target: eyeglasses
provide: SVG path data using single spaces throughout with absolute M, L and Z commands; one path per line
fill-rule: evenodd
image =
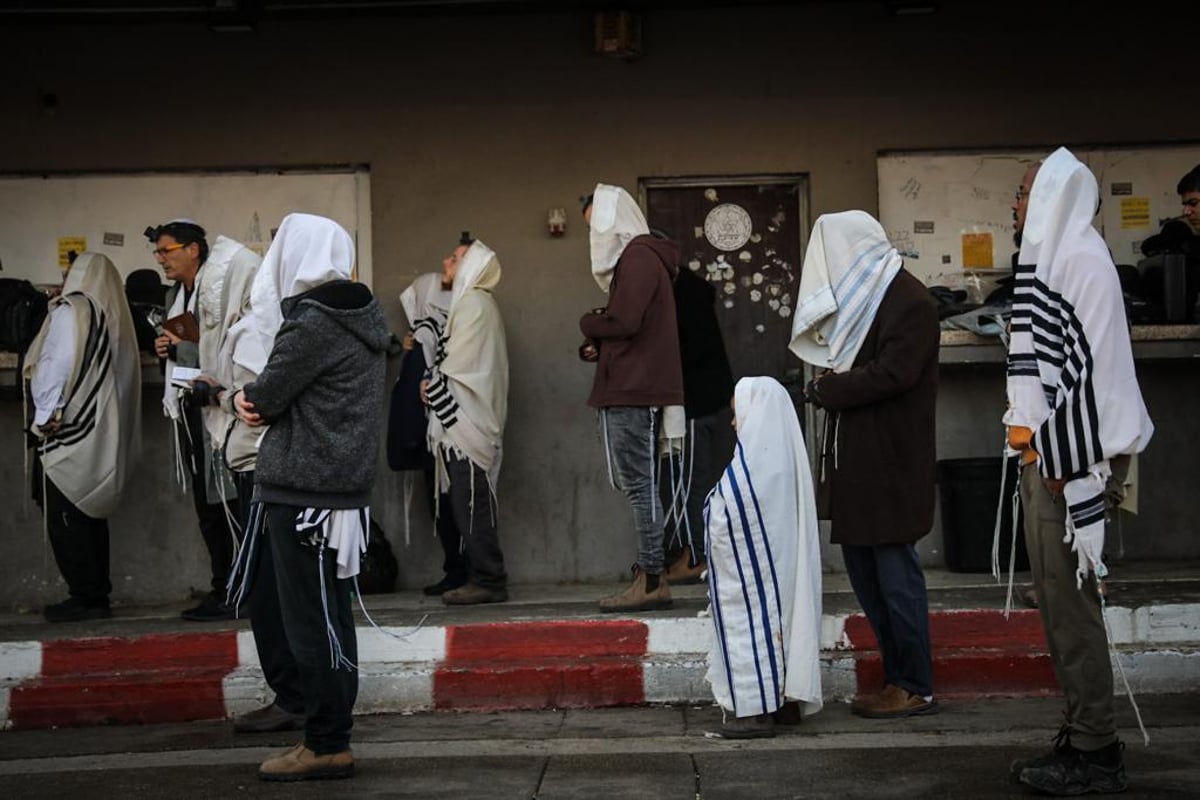
M 1190 198 L 1181 202 L 1183 206 L 1191 208 L 1195 208 L 1200 205 L 1200 198 Z
M 185 247 L 188 245 L 181 243 L 178 243 L 161 248 L 157 248 L 152 251 L 153 255 L 157 257 L 163 257 L 168 253 Z

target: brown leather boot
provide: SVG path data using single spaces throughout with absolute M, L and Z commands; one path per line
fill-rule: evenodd
M 702 576 L 707 568 L 706 562 L 700 562 L 694 566 L 690 563 L 692 555 L 690 546 L 685 546 L 680 557 L 667 568 L 663 575 L 670 583 L 677 585 L 699 584 L 702 580 Z
M 643 611 L 670 608 L 672 604 L 668 582 L 663 576 L 659 576 L 658 585 L 654 591 L 647 592 L 647 574 L 636 564 L 633 569 L 634 579 L 630 586 L 619 594 L 604 598 L 599 601 L 600 611 L 609 613 Z
M 266 760 L 259 767 L 259 778 L 268 781 L 295 781 L 348 778 L 352 776 L 354 771 L 354 760 L 352 752 L 349 748 L 338 753 L 318 755 L 301 743 L 289 750 Z

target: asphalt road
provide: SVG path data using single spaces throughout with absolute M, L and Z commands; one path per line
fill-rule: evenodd
M 21 731 L 0 733 L 0 798 L 225 798 L 230 797 L 489 798 L 586 800 L 828 798 L 1014 798 L 1030 796 L 1008 783 L 1007 766 L 1012 759 L 1042 752 L 1057 729 L 1062 701 L 1050 698 L 945 703 L 941 715 L 898 721 L 854 719 L 845 705 L 836 705 L 771 739 L 741 744 L 704 736 L 721 721 L 713 707 L 667 707 L 498 713 L 442 713 L 358 717 L 354 734 L 357 774 L 352 780 L 285 785 L 261 783 L 256 776 L 257 763 L 298 740 L 295 734 L 233 735 L 227 723 Z M 1131 798 L 1200 798 L 1200 694 L 1139 698 L 1152 744 L 1144 746 L 1128 701 L 1117 699 Z

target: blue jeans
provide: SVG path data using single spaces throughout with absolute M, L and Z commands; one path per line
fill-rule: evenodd
M 933 695 L 931 652 L 927 593 L 923 574 L 915 547 L 911 544 L 890 544 L 873 546 L 842 545 L 843 558 L 852 587 L 874 632 L 881 651 L 885 682 L 923 697 Z
M 637 563 L 642 570 L 650 574 L 663 573 L 664 557 L 663 545 L 665 516 L 661 509 L 656 484 L 657 460 L 657 422 L 655 410 L 647 407 L 613 406 L 601 409 L 599 421 L 611 479 L 614 486 L 625 494 L 632 508 L 639 542 Z

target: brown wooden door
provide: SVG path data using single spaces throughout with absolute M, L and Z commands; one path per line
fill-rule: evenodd
M 778 178 L 644 179 L 641 185 L 648 223 L 682 244 L 682 268 L 694 270 L 718 289 L 718 314 L 734 377 L 765 375 L 779 379 L 795 395 L 802 384 L 801 362 L 787 350 L 792 322 L 791 315 L 797 292 L 804 242 L 808 233 L 806 180 L 802 175 Z

